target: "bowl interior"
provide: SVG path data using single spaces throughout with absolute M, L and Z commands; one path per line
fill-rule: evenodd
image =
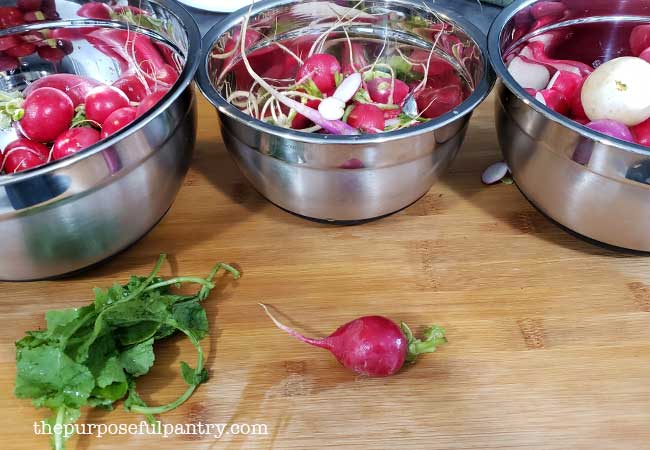
M 247 23 L 245 40 L 246 54 L 254 71 L 268 82 L 276 86 L 284 87 L 295 82 L 300 62 L 313 53 L 331 53 L 345 66 L 346 58 L 353 66 L 357 60 L 352 54 L 356 49 L 363 48 L 365 68 L 375 63 L 375 69 L 382 71 L 399 70 L 397 63 L 415 66 L 422 65 L 422 74 L 429 52 L 434 48 L 429 73 L 431 78 L 443 75 L 435 73 L 434 66 L 451 65 L 463 82 L 465 103 L 479 88 L 488 91 L 485 85 L 487 63 L 480 45 L 480 33 L 470 25 L 453 20 L 443 11 L 431 9 L 426 3 L 402 0 L 377 0 L 328 2 L 315 0 L 299 1 L 278 0 L 263 2 L 252 7 Z M 250 11 L 246 8 L 226 19 L 209 33 L 207 39 L 211 44 L 207 51 L 206 80 L 201 80 L 203 90 L 212 101 L 224 111 L 243 120 L 248 117 L 239 110 L 247 108 L 234 95 L 254 89 L 255 84 L 244 66 L 239 49 L 242 26 Z M 259 110 L 252 115 L 258 119 L 266 118 Z M 238 100 L 240 108 L 235 108 L 227 100 Z M 409 81 L 418 84 L 421 77 Z
M 0 31 L 0 90 L 5 94 L 24 90 L 37 79 L 53 74 L 75 74 L 106 84 L 112 84 L 119 80 L 128 80 L 131 92 L 137 97 L 136 90 L 144 95 L 160 89 L 170 91 L 185 69 L 190 43 L 190 37 L 183 20 L 162 3 L 144 0 L 138 2 L 138 9 L 129 9 L 126 2 L 118 2 L 110 16 L 103 18 L 88 18 L 81 8 L 88 2 L 67 0 L 44 2 L 48 7 L 37 20 Z M 4 147 L 21 135 L 16 125 L 0 130 L 0 149 Z M 13 175 L 0 175 L 0 179 L 18 177 Z M 126 134 L 133 124 L 120 131 Z M 83 151 L 89 152 L 93 146 Z

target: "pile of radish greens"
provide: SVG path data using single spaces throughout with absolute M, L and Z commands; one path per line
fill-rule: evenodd
M 42 29 L 0 38 L 0 63 L 2 71 L 13 75 L 24 69 L 30 70 L 32 54 L 37 53 L 39 58 L 53 64 L 55 73 L 62 59 L 74 51 L 74 43 L 82 41 L 111 59 L 120 73 L 119 78 L 110 84 L 75 74 L 57 73 L 46 75 L 30 83 L 22 91 L 0 91 L 0 128 L 17 138 L 3 147 L 0 156 L 0 173 L 12 174 L 38 167 L 74 154 L 116 133 L 146 113 L 161 100 L 179 78 L 183 63 L 170 47 L 138 31 L 137 26 L 165 34 L 161 22 L 142 9 L 131 6 L 110 6 L 106 3 L 90 2 L 82 5 L 77 12 L 78 17 L 106 21 L 118 21 L 128 23 L 128 29 L 94 26 Z M 57 10 L 51 10 L 48 1 L 21 2 L 15 7 L 0 7 L 0 26 L 4 28 L 58 18 Z M 12 17 L 12 22 L 2 21 L 3 17 Z M 45 11 L 33 10 L 42 7 Z
M 364 6 L 366 2 L 360 1 L 350 8 L 329 2 L 312 2 L 290 6 L 287 12 L 272 20 L 261 17 L 246 17 L 241 26 L 234 29 L 212 51 L 210 64 L 215 81 L 225 99 L 244 113 L 270 124 L 303 132 L 339 135 L 371 134 L 398 130 L 429 121 L 453 110 L 467 98 L 474 88 L 471 67 L 475 66 L 479 58 L 477 49 L 457 36 L 455 27 L 430 10 L 430 18 L 408 17 L 399 13 Z M 314 21 L 297 30 L 296 23 L 307 16 Z M 396 35 L 416 37 L 415 41 L 397 40 Z

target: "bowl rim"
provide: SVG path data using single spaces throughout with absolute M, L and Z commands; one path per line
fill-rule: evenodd
M 530 107 L 547 118 L 585 137 L 597 142 L 617 149 L 647 157 L 650 153 L 650 148 L 634 143 L 619 139 L 591 129 L 569 118 L 546 107 L 521 87 L 510 74 L 503 60 L 503 53 L 501 49 L 501 38 L 505 27 L 521 10 L 543 0 L 517 0 L 501 12 L 493 22 L 488 33 L 488 53 L 491 65 L 502 83 L 513 93 Z M 650 16 L 647 20 L 650 24 Z
M 123 139 L 148 125 L 151 121 L 172 104 L 192 82 L 199 65 L 202 44 L 200 31 L 196 22 L 184 6 L 178 2 L 171 0 L 149 0 L 153 3 L 159 4 L 176 16 L 184 27 L 188 40 L 188 47 L 185 64 L 178 80 L 156 106 L 130 124 L 109 137 L 100 141 L 73 155 L 26 171 L 13 174 L 0 174 L 0 187 L 15 184 L 65 168 L 85 159 L 102 152 L 110 148 Z M 39 22 L 35 25 L 41 26 L 61 22 L 72 25 L 89 23 L 86 18 L 67 19 L 45 22 Z M 25 25 L 5 29 L 4 31 L 20 32 Z
M 333 135 L 306 133 L 269 124 L 253 118 L 232 105 L 216 90 L 210 79 L 208 68 L 208 59 L 214 44 L 224 33 L 243 21 L 249 11 L 254 15 L 271 8 L 299 2 L 301 0 L 263 0 L 237 10 L 213 26 L 204 36 L 200 67 L 197 74 L 198 87 L 202 93 L 219 112 L 240 123 L 273 136 L 305 143 L 379 144 L 428 133 L 443 127 L 473 112 L 489 95 L 495 83 L 496 78 L 488 57 L 486 35 L 470 22 L 466 20 L 458 14 L 436 5 L 429 5 L 423 0 L 391 0 L 390 4 L 399 4 L 432 8 L 445 19 L 458 25 L 472 39 L 479 49 L 484 68 L 484 72 L 471 95 L 455 109 L 431 121 L 400 130 L 374 134 L 346 135 Z

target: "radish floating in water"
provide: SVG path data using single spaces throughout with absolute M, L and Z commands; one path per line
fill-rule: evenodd
M 550 80 L 550 71 L 543 65 L 529 62 L 519 57 L 515 57 L 510 63 L 508 67 L 508 71 L 518 84 L 525 88 L 540 90 L 546 87 Z
M 547 87 L 548 89 L 552 89 L 558 91 L 564 95 L 566 99 L 572 99 L 582 88 L 585 78 L 575 73 L 564 71 L 557 71 L 550 81 Z
M 650 25 L 639 25 L 634 28 L 631 33 L 629 40 L 631 49 L 634 56 L 639 56 L 642 52 L 650 47 Z
M 85 99 L 85 107 L 86 117 L 90 120 L 101 125 L 111 113 L 118 109 L 129 106 L 129 99 L 122 91 L 112 86 L 102 85 L 91 89 Z
M 66 94 L 53 88 L 44 87 L 32 91 L 26 98 L 23 105 L 24 115 L 19 122 L 19 127 L 22 133 L 31 140 L 44 143 L 51 142 L 70 127 L 74 113 L 74 104 Z
M 629 128 L 623 124 L 612 120 L 606 119 L 591 122 L 585 125 L 589 128 L 615 138 L 631 142 L 634 142 L 634 138 Z
M 540 102 L 552 110 L 564 115 L 568 113 L 570 108 L 569 104 L 566 98 L 563 93 L 558 90 L 554 89 L 546 89 L 536 93 L 535 98 Z
M 3 152 L 0 156 L 0 172 L 4 171 L 6 173 L 13 174 L 45 164 L 48 160 L 49 149 L 44 145 L 25 138 L 19 138 L 6 146 Z
M 58 137 L 52 148 L 52 160 L 58 160 L 78 152 L 92 145 L 100 140 L 100 133 L 95 129 L 87 127 L 79 127 L 70 129 Z
M 650 63 L 635 57 L 620 57 L 607 62 L 598 67 L 586 80 L 582 88 L 581 99 L 587 117 L 593 121 L 604 119 L 616 121 L 628 126 L 634 126 L 650 118 L 650 89 L 648 89 L 648 83 L 650 79 Z
M 420 354 L 434 352 L 438 346 L 446 343 L 445 330 L 437 326 L 428 327 L 423 334 L 424 340 L 415 339 L 410 329 L 403 323 L 399 326 L 387 318 L 380 316 L 367 316 L 356 319 L 343 325 L 327 337 L 320 339 L 308 338 L 279 322 L 269 311 L 265 305 L 261 305 L 266 313 L 277 327 L 303 342 L 318 347 L 329 350 L 342 365 L 357 374 L 372 377 L 384 377 L 393 375 L 399 371 L 406 362 L 414 362 Z

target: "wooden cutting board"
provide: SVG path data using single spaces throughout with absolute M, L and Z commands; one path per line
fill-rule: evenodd
M 206 303 L 211 323 L 211 337 L 204 342 L 211 377 L 183 407 L 161 418 L 167 424 L 227 423 L 248 425 L 249 435 L 229 433 L 218 439 L 211 435 L 74 437 L 68 448 L 81 450 L 128 449 L 416 449 L 641 450 L 650 448 L 650 277 L 648 258 L 603 250 L 564 232 L 532 208 L 513 185 L 483 186 L 479 178 L 484 167 L 499 159 L 490 99 L 476 113 L 464 148 L 448 176 L 412 207 L 382 220 L 350 228 L 318 224 L 295 217 L 269 204 L 246 183 L 225 152 L 212 108 L 201 100 L 199 142 L 193 166 L 170 213 L 150 234 L 123 254 L 79 276 L 59 281 L 0 285 L 0 397 L 3 450 L 47 449 L 47 438 L 33 433 L 33 423 L 47 413 L 13 397 L 14 343 L 27 330 L 43 326 L 45 309 L 82 306 L 91 300 L 91 288 L 125 280 L 131 274 L 147 274 L 160 251 L 172 255 L 164 273 L 203 274 L 218 260 L 236 263 L 245 275 L 237 282 L 226 279 Z M 390 379 L 359 379 L 342 369 L 328 353 L 299 343 L 273 327 L 257 305 L 260 300 L 274 305 L 293 325 L 311 335 L 324 335 L 359 315 L 382 314 L 417 328 L 434 322 L 448 329 L 449 344 Z M 173 339 L 158 345 L 156 367 L 139 385 L 151 403 L 169 401 L 183 390 L 178 361 L 194 357 L 186 341 Z M 97 424 L 136 424 L 142 419 L 119 408 L 113 412 L 85 411 L 81 420 Z

